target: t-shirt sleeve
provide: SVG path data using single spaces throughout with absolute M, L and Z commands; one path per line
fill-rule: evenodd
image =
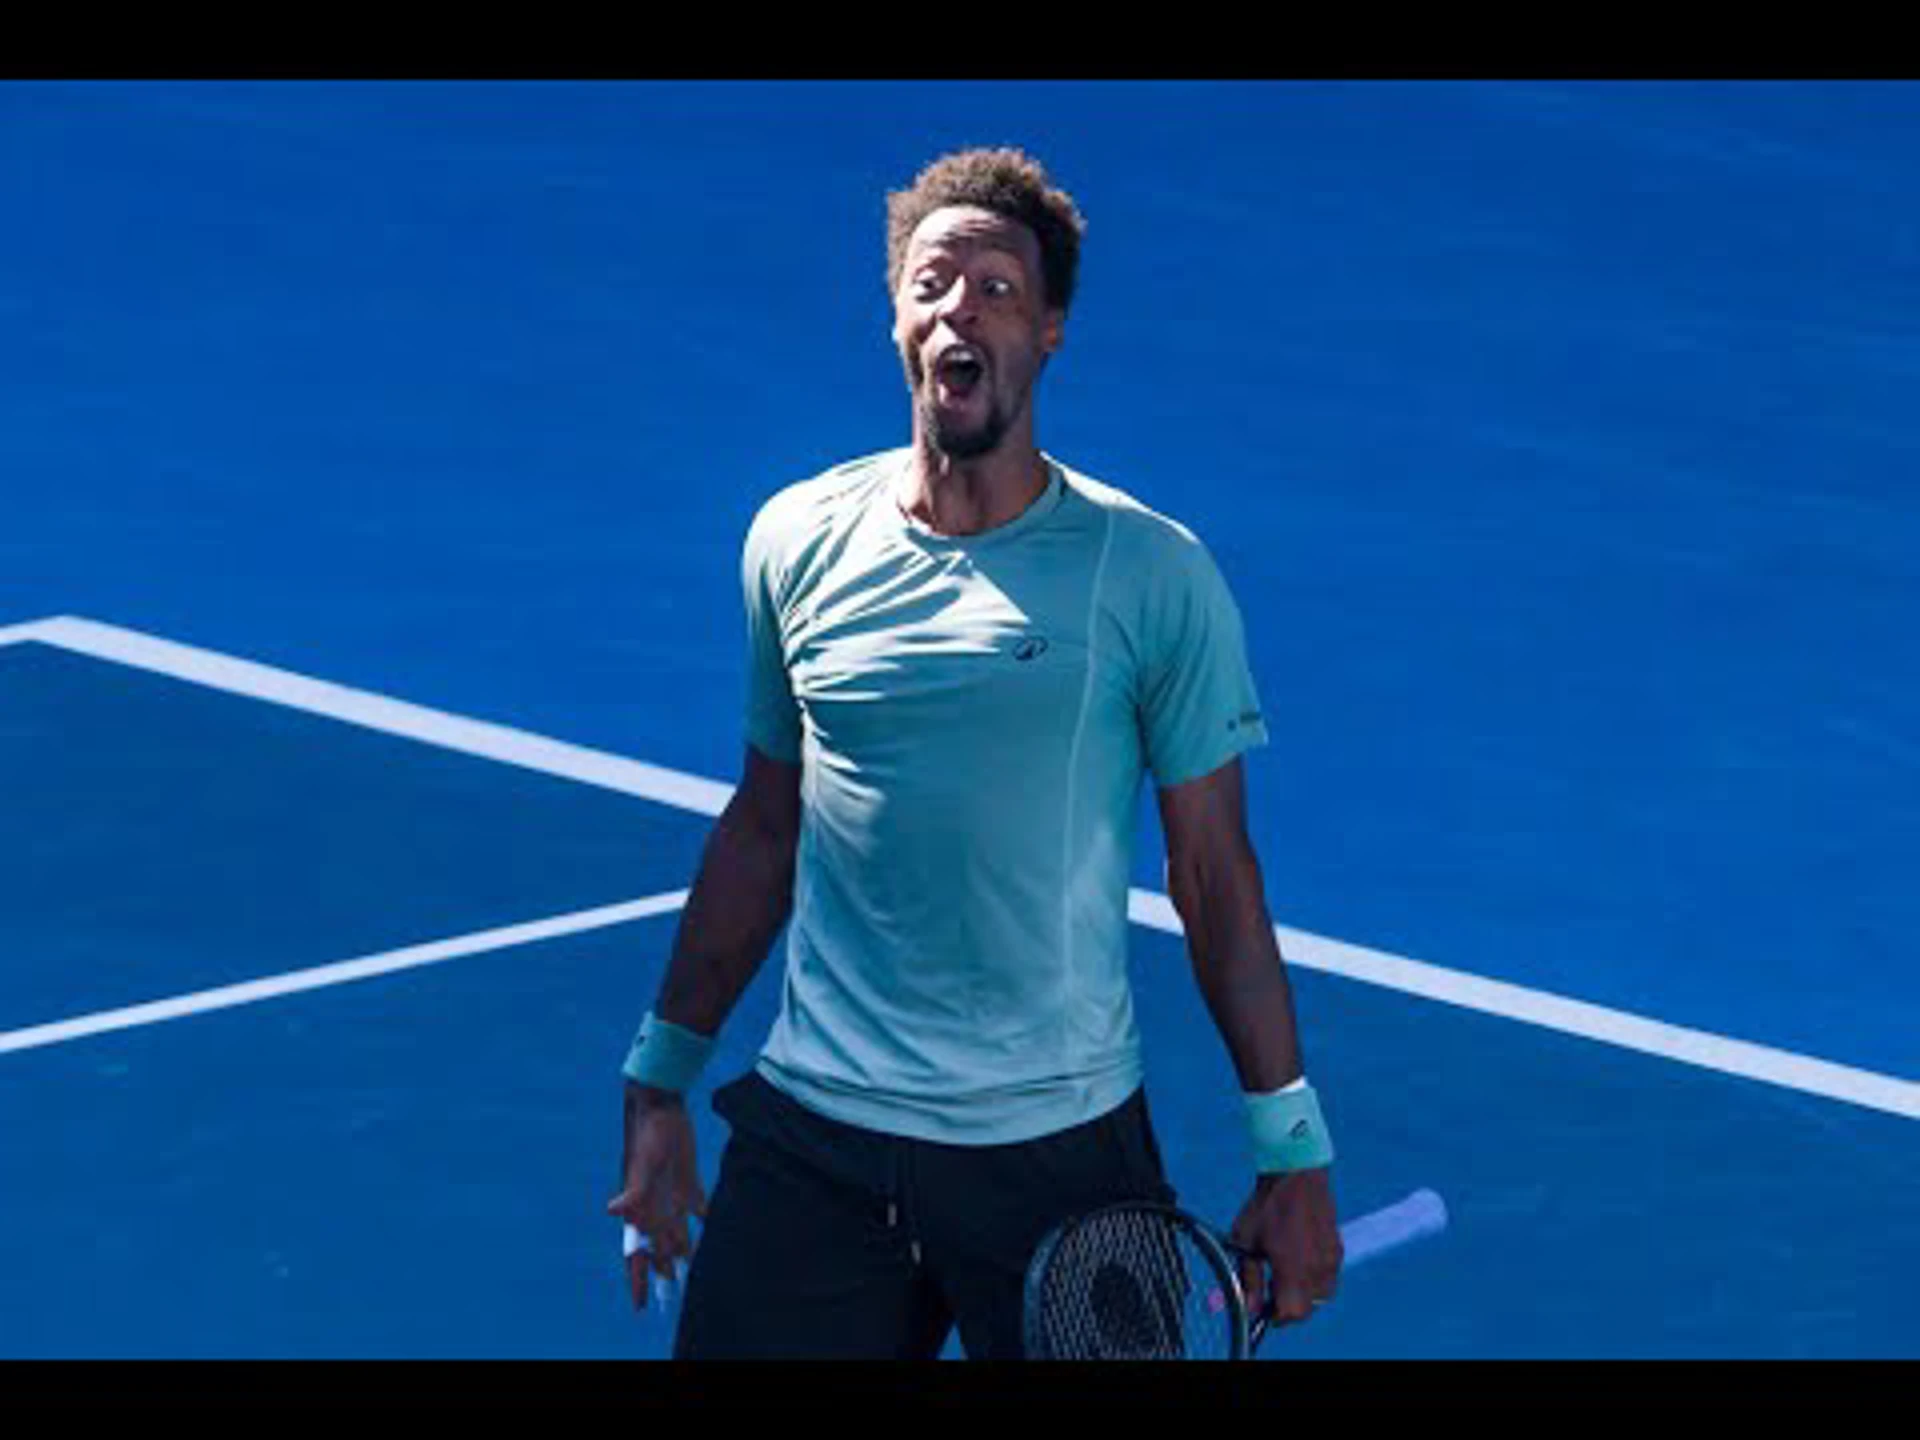
M 773 550 L 774 527 L 767 507 L 763 507 L 749 528 L 742 550 L 742 581 L 747 634 L 747 692 L 745 712 L 745 740 L 771 759 L 790 764 L 800 763 L 801 722 L 786 663 Z
M 1140 726 L 1148 764 L 1159 787 L 1168 788 L 1209 774 L 1246 750 L 1267 743 L 1268 734 L 1247 655 L 1241 614 L 1212 556 L 1198 540 L 1184 532 L 1161 552 L 1161 563 L 1145 568 L 1142 578 L 1147 587 L 1141 650 Z

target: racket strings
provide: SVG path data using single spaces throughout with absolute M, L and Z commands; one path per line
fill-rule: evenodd
M 1233 1349 L 1233 1324 L 1216 1264 L 1177 1220 L 1134 1210 L 1094 1215 L 1063 1237 L 1048 1266 L 1040 1323 L 1047 1352 L 1056 1358 L 1141 1360 L 1227 1357 Z

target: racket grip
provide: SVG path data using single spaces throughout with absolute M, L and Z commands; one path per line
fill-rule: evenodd
M 1444 1230 L 1449 1218 L 1445 1204 L 1438 1192 L 1423 1188 L 1394 1204 L 1361 1217 L 1341 1227 L 1345 1268 L 1359 1264 Z

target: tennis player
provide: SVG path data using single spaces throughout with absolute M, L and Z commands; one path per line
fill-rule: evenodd
M 941 158 L 888 200 L 888 280 L 913 417 L 910 446 L 853 460 L 774 494 L 753 519 L 742 551 L 749 662 L 744 778 L 708 838 L 662 985 L 625 1062 L 623 1188 L 608 1206 L 644 1243 L 627 1263 L 635 1304 L 690 1254 L 675 1357 L 937 1357 L 956 1324 L 969 1358 L 1019 1356 L 1023 1272 L 1039 1238 L 1072 1213 L 1117 1199 L 1173 1200 L 1149 1114 L 1125 954 L 1133 810 L 1143 774 L 1153 775 L 1167 846 L 1167 879 L 1199 986 L 1236 1069 L 1257 1173 L 1230 1235 L 1265 1261 L 1248 1266 L 1249 1296 L 1294 1323 L 1333 1294 L 1342 1254 L 1329 1178 L 1331 1143 L 1303 1065 L 1289 988 L 1244 819 L 1241 753 L 1267 739 L 1236 605 L 1204 545 L 1184 526 L 1036 447 L 1035 386 L 1063 341 L 1084 224 L 1075 202 L 1020 150 L 970 150 Z M 703 1191 L 685 1098 L 721 1027 L 785 926 L 786 978 L 779 1015 L 753 1069 L 713 1093 L 730 1132 L 710 1204 Z

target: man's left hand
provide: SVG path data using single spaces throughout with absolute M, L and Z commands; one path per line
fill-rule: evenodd
M 1239 1213 L 1230 1233 L 1231 1242 L 1249 1254 L 1240 1261 L 1240 1276 L 1251 1316 L 1258 1316 L 1271 1303 L 1270 1324 L 1283 1325 L 1306 1320 L 1317 1305 L 1333 1298 L 1343 1255 L 1328 1167 L 1259 1177 L 1254 1193 Z

